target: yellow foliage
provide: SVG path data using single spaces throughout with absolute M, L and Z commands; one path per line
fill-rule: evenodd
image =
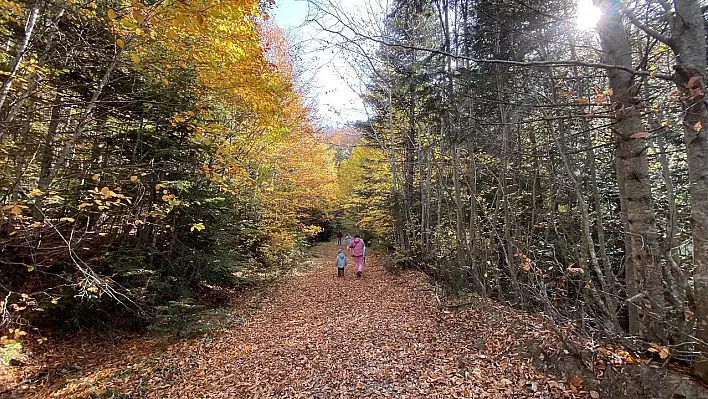
M 147 10 L 135 8 L 123 18 L 131 19 L 136 27 L 149 25 L 149 34 L 137 35 L 135 30 L 122 26 L 121 35 L 131 35 L 130 48 L 133 63 L 139 62 L 157 82 L 167 85 L 174 70 L 192 70 L 196 75 L 198 87 L 193 88 L 199 100 L 193 109 L 177 113 L 171 119 L 172 125 L 190 131 L 190 140 L 212 147 L 216 155 L 200 170 L 225 192 L 240 196 L 252 196 L 264 209 L 263 221 L 273 245 L 289 246 L 293 235 L 315 236 L 320 228 L 304 222 L 304 216 L 316 213 L 325 219 L 336 201 L 336 177 L 333 155 L 318 136 L 300 96 L 294 89 L 292 66 L 284 34 L 275 26 L 265 23 L 260 13 L 258 0 L 199 0 L 192 2 L 178 2 Z
M 345 212 L 345 223 L 351 226 L 381 238 L 388 239 L 392 234 L 392 225 L 391 214 L 388 208 L 391 194 L 391 177 L 390 172 L 385 154 L 380 149 L 368 146 L 357 146 L 352 152 L 350 157 L 341 163 L 338 173 L 338 188 L 339 200 Z
M 205 149 L 203 158 L 196 161 L 195 172 L 206 177 L 223 193 L 248 199 L 262 210 L 259 214 L 270 244 L 289 246 L 293 236 L 312 237 L 320 232 L 318 225 L 327 220 L 337 198 L 337 185 L 333 154 L 319 137 L 301 97 L 294 87 L 293 67 L 284 34 L 264 18 L 262 2 L 257 0 L 195 0 L 172 2 L 156 2 L 146 5 L 136 1 L 112 4 L 114 8 L 80 7 L 82 17 L 107 26 L 121 68 L 138 72 L 148 86 L 161 88 L 179 84 L 181 90 L 188 91 L 191 109 L 175 109 L 167 122 L 173 129 L 184 132 L 186 139 Z M 90 176 L 97 186 L 74 204 L 81 213 L 107 212 L 130 201 L 117 187 L 110 186 L 110 171 Z M 136 217 L 165 218 L 174 208 L 190 206 L 178 192 L 164 192 L 157 195 L 158 202 Z M 21 216 L 26 207 L 17 203 L 3 208 L 1 213 Z M 143 175 L 131 174 L 128 179 L 143 190 Z M 202 231 L 205 225 L 196 221 L 188 229 Z M 15 3 L 0 0 L 11 13 Z M 44 196 L 40 190 L 33 190 L 30 196 Z M 157 184 L 155 190 L 167 189 L 166 185 Z M 62 222 L 73 222 L 73 218 L 62 218 Z

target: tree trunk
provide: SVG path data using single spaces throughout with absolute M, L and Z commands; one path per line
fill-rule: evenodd
M 46 191 L 50 185 L 52 177 L 51 174 L 53 169 L 54 155 L 54 149 L 53 145 L 60 123 L 62 111 L 62 104 L 63 100 L 60 94 L 57 94 L 52 105 L 49 125 L 42 148 L 40 170 L 37 187 L 42 192 Z M 34 220 L 43 220 L 44 216 L 42 211 L 43 205 L 43 197 L 39 196 L 35 200 L 33 215 Z
M 700 1 L 696 0 L 674 0 L 675 12 L 671 29 L 672 35 L 670 44 L 676 54 L 676 61 L 674 78 L 682 100 L 684 118 L 683 122 L 684 140 L 686 145 L 689 181 L 689 190 L 691 197 L 691 221 L 693 244 L 694 289 L 697 329 L 696 335 L 701 341 L 699 348 L 703 355 L 698 360 L 695 365 L 696 372 L 704 381 L 708 381 L 708 316 L 708 137 L 708 108 L 705 98 L 706 76 L 706 34 Z
M 640 337 L 646 340 L 664 342 L 666 337 L 663 323 L 665 318 L 665 304 L 659 259 L 661 254 L 658 244 L 648 167 L 646 138 L 636 134 L 643 131 L 641 116 L 637 107 L 638 101 L 633 86 L 633 75 L 620 69 L 612 69 L 608 71 L 610 86 L 613 92 L 611 96 L 615 120 L 613 130 L 619 142 L 616 152 L 618 182 L 620 186 L 620 195 L 626 208 L 628 241 L 624 244 L 629 247 L 627 252 L 631 254 L 631 267 L 626 274 L 627 285 L 638 293 L 630 300 L 636 307 L 637 326 Z M 603 17 L 597 25 L 605 63 L 632 68 L 632 51 L 622 20 L 618 3 L 610 0 L 596 0 L 595 4 L 600 6 L 603 11 Z
M 16 50 L 16 54 L 14 59 L 12 62 L 9 73 L 0 90 L 0 110 L 1 110 L 7 98 L 7 96 L 19 69 L 20 65 L 23 60 L 32 37 L 33 32 L 38 18 L 42 1 L 37 1 L 30 11 L 25 27 L 22 40 Z

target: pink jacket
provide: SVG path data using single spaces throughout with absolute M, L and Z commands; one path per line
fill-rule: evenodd
M 350 246 L 351 250 L 351 256 L 359 257 L 363 256 L 365 243 L 359 238 L 354 238 Z

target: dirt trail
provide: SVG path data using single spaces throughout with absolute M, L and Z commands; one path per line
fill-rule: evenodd
M 111 368 L 87 370 L 68 377 L 49 391 L 35 392 L 34 397 L 61 397 L 91 392 L 102 398 L 222 398 L 283 397 L 321 398 L 340 397 L 581 397 L 585 395 L 571 392 L 568 383 L 540 373 L 518 351 L 524 341 L 544 342 L 550 336 L 539 320 L 492 304 L 453 312 L 441 311 L 436 308 L 434 294 L 424 274 L 405 272 L 397 276 L 387 273 L 376 256 L 368 257 L 362 280 L 356 280 L 350 264 L 344 280 L 337 279 L 335 266 L 336 244 L 325 244 L 315 250 L 319 265 L 306 273 L 293 278 L 262 301 L 260 309 L 246 319 L 244 324 L 221 331 L 203 339 L 179 342 L 128 366 L 128 361 L 111 361 Z

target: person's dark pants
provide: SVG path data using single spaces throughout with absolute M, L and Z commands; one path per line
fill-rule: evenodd
M 338 268 L 338 277 L 340 278 L 344 277 L 344 268 Z
M 338 245 L 340 245 L 341 247 L 342 241 L 342 237 L 338 237 Z

